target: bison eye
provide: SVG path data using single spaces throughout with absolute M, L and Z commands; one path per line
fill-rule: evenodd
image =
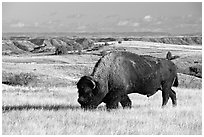
M 89 96 L 92 97 L 94 96 L 92 92 L 89 92 Z

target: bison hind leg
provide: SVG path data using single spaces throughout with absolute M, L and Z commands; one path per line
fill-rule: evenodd
M 163 85 L 162 86 L 162 99 L 163 99 L 162 103 L 162 107 L 164 107 L 167 103 L 169 99 L 170 94 L 169 96 L 171 89 L 172 88 L 165 84 Z
M 173 106 L 175 107 L 177 105 L 176 92 L 175 91 L 171 89 L 170 94 L 169 94 L 172 101 Z
M 164 107 L 167 103 L 169 99 L 169 95 L 168 91 L 166 92 L 167 91 L 162 91 L 162 99 L 163 97 L 162 107 Z
M 132 104 L 132 103 L 129 97 L 127 96 L 129 95 L 124 95 L 122 96 L 121 97 L 121 101 L 120 102 L 123 108 L 131 108 Z
M 173 106 L 176 106 L 177 104 L 176 93 L 173 89 L 172 91 L 170 84 L 164 84 L 162 87 L 162 96 L 163 100 L 162 107 L 164 107 L 167 103 L 169 99 L 169 96 L 171 98 Z

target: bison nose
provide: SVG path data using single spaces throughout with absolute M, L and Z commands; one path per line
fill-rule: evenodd
M 80 104 L 84 104 L 88 101 L 83 97 L 79 97 L 78 100 L 78 101 Z

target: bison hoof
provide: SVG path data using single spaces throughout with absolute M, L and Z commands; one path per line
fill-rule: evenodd
M 176 107 L 177 105 L 178 104 L 173 104 L 173 107 Z

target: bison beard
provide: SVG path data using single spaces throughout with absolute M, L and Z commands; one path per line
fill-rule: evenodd
M 77 85 L 79 96 L 78 101 L 81 105 L 82 108 L 88 108 L 95 109 L 102 102 L 106 103 L 107 109 L 113 109 L 118 107 L 119 103 L 121 104 L 123 108 L 131 108 L 132 103 L 127 94 L 134 93 L 138 93 L 149 97 L 156 93 L 158 90 L 162 90 L 162 97 L 163 99 L 162 106 L 165 106 L 167 103 L 170 96 L 173 106 L 177 105 L 176 99 L 176 95 L 175 91 L 170 87 L 174 86 L 178 86 L 177 69 L 176 65 L 167 57 L 167 59 L 157 58 L 145 55 L 138 55 L 133 53 L 127 52 L 113 52 L 106 55 L 99 59 L 95 66 L 91 75 L 89 76 L 84 76 L 78 81 Z

